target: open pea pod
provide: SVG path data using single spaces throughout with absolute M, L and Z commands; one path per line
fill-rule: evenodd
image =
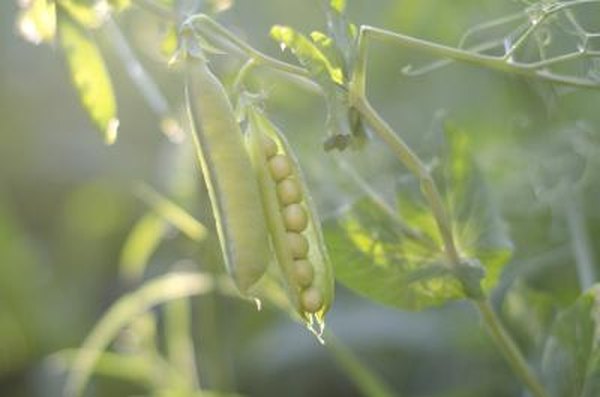
M 292 305 L 311 330 L 320 338 L 324 328 L 324 316 L 332 304 L 334 293 L 334 279 L 332 267 L 327 252 L 317 213 L 304 179 L 299 163 L 286 139 L 273 123 L 259 110 L 253 107 L 248 107 L 248 119 L 247 146 L 259 183 L 263 206 L 276 259 L 284 279 L 286 290 Z

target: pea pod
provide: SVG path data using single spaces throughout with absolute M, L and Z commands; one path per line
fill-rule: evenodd
M 235 118 L 232 106 L 222 85 L 209 69 L 206 61 L 189 55 L 186 61 L 186 97 L 193 135 L 205 182 L 207 186 L 220 243 L 227 270 L 242 293 L 247 295 L 250 289 L 263 275 L 268 265 L 270 257 L 269 239 L 259 189 L 248 153 L 245 148 L 242 132 Z
M 298 313 L 318 336 L 322 333 L 325 315 L 332 303 L 334 292 L 334 277 L 316 212 L 298 162 L 285 138 L 263 113 L 251 106 L 248 110 L 248 123 L 247 144 L 258 179 L 268 226 L 276 258 L 285 281 L 290 300 Z M 276 151 L 271 143 L 275 143 Z M 319 328 L 312 328 L 316 324 Z

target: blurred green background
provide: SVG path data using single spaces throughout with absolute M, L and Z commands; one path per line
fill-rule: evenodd
M 20 38 L 14 25 L 19 6 L 11 0 L 0 5 L 0 396 L 59 396 L 66 366 L 52 353 L 78 346 L 110 304 L 132 287 L 118 277 L 121 251 L 132 226 L 149 208 L 134 193 L 135 183 L 143 180 L 161 192 L 178 191 L 174 199 L 210 229 L 209 239 L 199 244 L 170 229 L 149 263 L 148 278 L 178 266 L 211 272 L 222 267 L 206 194 L 196 165 L 189 155 L 189 140 L 174 144 L 161 133 L 158 118 L 147 106 L 100 29 L 96 34 L 115 85 L 121 123 L 118 142 L 108 148 L 87 118 L 70 83 L 62 53 L 50 45 L 34 46 Z M 433 61 L 415 52 L 377 43 L 370 52 L 368 92 L 373 104 L 426 161 L 433 163 L 444 116 L 465 131 L 507 225 L 516 250 L 492 298 L 529 358 L 539 360 L 546 332 L 555 312 L 573 302 L 582 288 L 575 264 L 574 247 L 587 243 L 596 272 L 600 226 L 598 170 L 598 93 L 591 90 L 563 90 L 540 82 L 463 65 L 454 65 L 422 77 L 408 78 L 401 73 L 403 66 Z M 480 326 L 477 313 L 463 301 L 419 313 L 404 312 L 369 302 L 340 286 L 327 326 L 400 396 L 517 396 L 521 387 Z M 250 303 L 213 294 L 192 300 L 192 326 L 202 385 L 214 389 L 236 391 L 253 396 L 360 396 L 352 380 L 306 330 L 269 305 L 258 313 Z M 326 115 L 321 99 L 276 76 L 261 71 L 258 81 L 271 96 L 266 107 L 297 148 L 324 220 L 334 219 L 339 211 L 363 195 L 335 165 L 335 155 L 347 159 L 384 199 L 391 198 L 394 187 L 410 176 L 375 139 L 364 152 L 327 155 L 321 150 Z M 469 26 L 523 9 L 518 1 L 349 0 L 348 15 L 356 24 L 369 24 L 454 46 Z M 324 27 L 324 17 L 315 2 L 259 0 L 239 0 L 217 19 L 258 49 L 293 63 L 289 53 L 282 54 L 267 34 L 272 24 L 288 24 L 306 33 Z M 179 70 L 169 70 L 156 49 L 157 38 L 166 27 L 150 13 L 134 8 L 116 18 L 136 54 L 161 88 L 178 118 L 183 114 L 183 84 Z M 97 376 L 87 392 L 97 396 L 140 395 L 146 390 L 109 377 Z M 224 56 L 216 59 L 226 81 L 239 65 Z M 584 235 L 574 233 L 570 210 L 583 225 Z

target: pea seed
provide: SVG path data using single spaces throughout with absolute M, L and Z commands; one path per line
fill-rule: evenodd
M 293 278 L 297 285 L 301 288 L 305 288 L 309 287 L 312 283 L 314 278 L 314 272 L 312 264 L 307 260 L 302 259 L 294 261 L 293 272 Z
M 316 313 L 323 305 L 323 297 L 321 293 L 316 287 L 311 287 L 302 292 L 301 299 L 301 304 L 304 311 L 311 313 Z
M 274 140 L 272 139 L 268 136 L 264 134 L 263 135 L 262 137 L 263 141 L 263 149 L 267 158 L 268 159 L 269 159 L 276 155 L 278 150 L 277 146 Z
M 283 218 L 285 227 L 289 231 L 297 232 L 301 232 L 307 228 L 308 222 L 308 218 L 306 212 L 303 207 L 299 204 L 291 204 L 283 209 Z
M 289 160 L 286 156 L 282 155 L 274 155 L 269 161 L 269 166 L 272 177 L 278 182 L 284 179 L 289 176 L 292 172 L 291 164 L 290 164 Z
M 287 178 L 277 184 L 277 192 L 278 198 L 281 204 L 285 206 L 295 203 L 299 203 L 302 199 L 302 195 L 297 181 L 291 178 Z
M 309 248 L 307 239 L 301 234 L 292 232 L 288 232 L 287 236 L 289 247 L 291 251 L 293 259 L 303 259 L 307 256 Z

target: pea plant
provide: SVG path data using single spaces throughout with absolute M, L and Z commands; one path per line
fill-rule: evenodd
M 596 285 L 593 249 L 581 203 L 584 193 L 593 188 L 597 154 L 592 126 L 578 122 L 566 123 L 585 164 L 577 176 L 552 189 L 539 185 L 538 193 L 565 217 L 581 292 L 579 298 L 556 313 L 545 332 L 540 362 L 526 356 L 501 319 L 491 298 L 495 291 L 513 288 L 509 264 L 515 251 L 525 250 L 513 243 L 472 139 L 450 115 L 432 115 L 441 145 L 420 150 L 384 119 L 367 95 L 370 49 L 376 45 L 425 57 L 403 67 L 395 78 L 427 80 L 451 65 L 492 71 L 551 90 L 556 97 L 600 90 L 600 25 L 589 15 L 599 15 L 600 0 L 544 0 L 519 3 L 516 13 L 474 25 L 452 46 L 350 21 L 344 0 L 315 1 L 324 16 L 325 28 L 306 35 L 290 26 L 274 25 L 269 35 L 290 58 L 275 58 L 250 45 L 235 29 L 218 22 L 220 12 L 233 4 L 221 1 L 195 3 L 175 0 L 32 0 L 23 4 L 17 23 L 24 38 L 35 43 L 54 43 L 62 51 L 80 101 L 107 144 L 117 143 L 119 122 L 114 90 L 99 46 L 94 42 L 94 32 L 104 31 L 169 139 L 193 147 L 208 194 L 226 276 L 220 272 L 172 271 L 155 279 L 145 280 L 146 264 L 170 224 L 197 243 L 206 239 L 214 225 L 205 226 L 181 207 L 146 184 L 139 184 L 134 191 L 151 209 L 134 227 L 123 248 L 122 279 L 142 285 L 116 301 L 77 350 L 64 353 L 70 366 L 64 392 L 71 396 L 82 395 L 91 376 L 102 373 L 136 382 L 161 395 L 208 395 L 199 382 L 190 330 L 190 297 L 215 292 L 257 303 L 276 305 L 304 325 L 343 362 L 364 395 L 381 396 L 396 394 L 334 338 L 335 329 L 325 331 L 326 314 L 334 308 L 334 280 L 367 299 L 406 311 L 422 311 L 458 300 L 469 301 L 479 313 L 483 325 L 529 396 L 600 396 L 600 289 Z M 330 216 L 320 217 L 307 173 L 282 127 L 270 119 L 270 92 L 260 81 L 266 74 L 289 80 L 297 90 L 307 92 L 326 104 L 327 117 L 317 159 L 332 159 L 361 196 Z M 120 27 L 121 15 L 140 12 L 151 13 L 167 27 L 160 48 L 172 73 L 182 80 L 185 116 L 178 115 L 153 78 L 140 63 Z M 394 207 L 347 160 L 383 142 L 377 149 L 392 154 L 398 177 L 393 187 Z M 133 356 L 110 351 L 112 342 L 136 334 L 133 344 L 141 354 Z M 164 350 L 158 343 L 156 312 L 150 309 L 160 305 L 164 313 Z M 221 59 L 231 60 L 236 67 L 223 67 Z M 153 376 L 158 367 L 163 376 Z

